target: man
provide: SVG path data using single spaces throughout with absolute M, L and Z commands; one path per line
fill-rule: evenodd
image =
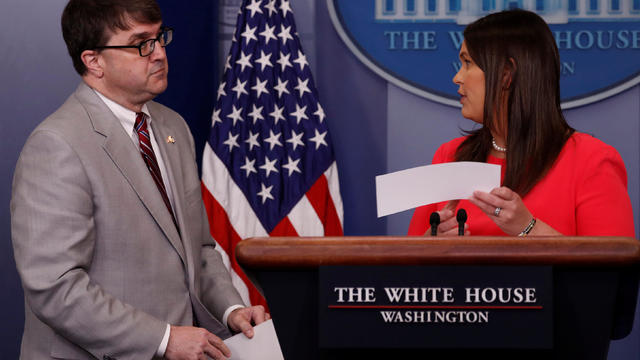
M 185 122 L 177 113 L 151 100 L 166 89 L 168 65 L 164 47 L 172 41 L 172 30 L 162 26 L 161 12 L 155 0 L 69 0 L 62 17 L 63 35 L 75 67 L 83 81 L 63 105 L 35 129 L 25 144 L 15 171 L 11 205 L 13 242 L 16 261 L 25 292 L 25 327 L 21 350 L 21 359 L 147 359 L 164 357 L 168 359 L 220 359 L 231 355 L 221 339 L 230 335 L 229 329 L 253 337 L 252 323 L 260 323 L 269 317 L 261 307 L 244 308 L 210 236 L 202 201 L 193 140 Z

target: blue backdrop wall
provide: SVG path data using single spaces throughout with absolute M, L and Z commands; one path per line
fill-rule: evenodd
M 64 1 L 8 0 L 2 3 L 0 13 L 0 97 L 0 109 L 2 116 L 0 127 L 3 139 L 0 143 L 0 150 L 3 155 L 0 159 L 0 210 L 0 233 L 3 240 L 0 244 L 0 274 L 2 289 L 0 300 L 0 308 L 4 324 L 0 329 L 0 358 L 9 359 L 17 359 L 24 318 L 22 292 L 15 266 L 10 238 L 10 227 L 9 204 L 12 174 L 20 150 L 31 130 L 48 114 L 55 110 L 75 87 L 78 81 L 63 43 L 59 23 Z
M 325 0 L 294 0 L 292 4 L 305 50 L 310 60 L 322 103 L 327 113 L 338 162 L 345 213 L 345 234 L 353 235 L 403 234 L 407 228 L 410 211 L 381 219 L 376 218 L 374 176 L 428 163 L 439 143 L 460 135 L 460 129 L 471 125 L 459 115 L 459 110 L 425 100 L 389 84 L 362 65 L 340 40 L 329 18 Z M 9 204 L 12 175 L 19 152 L 28 135 L 42 119 L 55 110 L 75 88 L 80 79 L 74 72 L 60 33 L 59 17 L 67 0 L 4 0 L 0 6 L 0 132 L 3 136 L 0 146 L 3 155 L 0 159 L 0 224 L 0 276 L 2 288 L 0 308 L 3 325 L 0 329 L 0 359 L 17 359 L 23 323 L 23 302 L 21 286 L 16 272 L 10 238 Z M 226 22 L 217 18 L 233 19 L 240 0 L 196 0 L 183 3 L 167 0 L 160 0 L 166 24 L 175 27 L 176 41 L 167 48 L 171 68 L 169 89 L 158 100 L 180 112 L 189 123 L 200 151 L 207 136 L 221 61 L 225 56 L 225 45 L 229 40 L 222 31 Z M 578 130 L 591 133 L 616 147 L 624 158 L 629 176 L 630 192 L 637 220 L 639 207 L 640 153 L 640 90 L 637 86 L 610 99 L 566 112 L 567 118 Z M 640 359 L 640 320 L 637 314 L 633 333 L 624 340 L 613 342 L 609 359 Z

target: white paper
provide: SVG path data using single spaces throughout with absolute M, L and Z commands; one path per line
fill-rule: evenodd
M 474 191 L 478 190 L 488 192 L 493 189 L 500 186 L 501 167 L 499 165 L 476 162 L 452 162 L 447 163 L 423 166 L 382 175 L 376 177 L 376 189 L 378 217 L 384 216 L 428 204 L 457 199 L 465 199 L 470 197 Z
M 238 334 L 224 341 L 227 346 L 233 355 L 228 360 L 284 360 L 275 330 L 273 325 L 273 321 L 270 319 L 258 325 L 254 326 L 254 336 L 251 340 L 242 333 Z

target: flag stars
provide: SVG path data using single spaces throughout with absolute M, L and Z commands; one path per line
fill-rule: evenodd
M 298 186 L 300 181 L 312 181 L 311 177 L 317 175 L 315 169 L 333 163 L 329 132 L 323 122 L 327 117 L 315 98 L 317 94 L 311 75 L 310 59 L 301 50 L 294 23 L 291 0 L 243 0 L 237 30 L 232 38 L 233 44 L 224 64 L 224 72 L 214 97 L 215 102 L 211 117 L 211 147 L 229 170 L 230 181 L 238 185 L 253 206 L 265 210 L 256 212 L 266 226 L 275 226 L 280 221 L 268 212 L 291 207 L 303 196 L 306 188 Z M 313 170 L 314 174 L 306 174 L 307 170 Z
M 300 105 L 298 104 L 296 104 L 296 111 L 290 114 L 291 116 L 296 117 L 297 123 L 298 124 L 300 123 L 301 119 L 308 119 L 308 117 L 306 114 L 307 105 L 303 106 L 305 107 L 300 107 Z
M 281 71 L 283 72 L 286 70 L 287 66 L 290 67 L 292 67 L 292 65 L 289 59 L 291 55 L 291 54 L 284 55 L 284 53 L 280 52 L 280 56 L 276 62 L 280 64 L 281 66 Z
M 326 134 L 327 136 L 327 131 L 320 133 L 319 132 L 316 128 L 315 131 L 315 135 L 314 137 L 309 139 L 310 141 L 315 142 L 316 146 L 315 150 L 316 149 L 317 150 L 321 145 L 328 146 L 325 140 Z
M 302 131 L 299 135 L 293 129 L 291 132 L 291 137 L 285 141 L 288 143 L 291 143 L 292 146 L 294 151 L 296 150 L 297 146 L 304 146 L 304 142 L 301 139 L 304 134 Z
M 266 177 L 269 177 L 270 173 L 273 172 L 277 173 L 280 172 L 276 169 L 275 164 L 277 161 L 277 159 L 271 160 L 266 156 L 265 157 L 265 164 L 258 167 L 261 169 L 266 171 Z
M 284 168 L 288 170 L 288 174 L 289 178 L 294 172 L 302 173 L 298 167 L 298 163 L 300 162 L 300 158 L 294 161 L 289 155 L 288 157 L 288 163 L 283 165 L 283 169 Z
M 261 57 L 254 61 L 257 63 L 261 65 L 261 71 L 265 71 L 264 70 L 266 66 L 273 67 L 272 63 L 270 60 L 270 59 L 272 55 L 271 53 L 267 54 L 263 53 L 265 52 L 261 50 Z
M 245 144 L 246 142 L 249 146 L 249 151 L 253 151 L 252 150 L 254 146 L 259 147 L 260 147 L 260 144 L 257 139 L 259 135 L 259 133 L 254 134 L 252 131 L 249 131 L 249 136 L 247 140 L 245 140 Z
M 302 98 L 302 97 L 306 92 L 311 93 L 311 92 L 308 86 L 309 79 L 307 79 L 303 81 L 302 79 L 298 78 L 298 84 L 294 89 L 298 90 L 299 94 L 299 97 Z
M 300 68 L 301 71 L 304 70 L 305 66 L 307 66 L 309 65 L 306 57 L 302 52 L 301 50 L 298 50 L 298 56 L 293 62 L 298 64 Z
M 274 134 L 273 130 L 270 130 L 270 136 L 264 140 L 266 142 L 270 144 L 270 150 L 273 150 L 274 146 L 279 145 L 277 146 L 282 146 L 282 144 L 280 140 L 281 134 L 282 133 Z
M 281 4 L 280 8 L 283 14 L 283 15 L 281 16 L 286 17 L 288 12 L 292 12 L 289 1 L 287 0 L 283 0 Z
M 255 168 L 255 159 L 251 160 L 250 161 L 248 157 L 245 157 L 245 161 L 244 165 L 239 168 L 243 170 L 246 172 L 246 177 L 248 178 L 251 173 L 257 173 L 257 171 Z
M 284 106 L 282 107 L 277 106 L 279 105 L 275 105 L 272 113 L 268 114 L 274 118 L 274 125 L 278 123 L 279 120 L 286 120 L 284 116 L 283 115 Z
M 222 82 L 219 86 L 217 93 L 217 98 L 218 100 L 221 96 L 225 96 L 227 95 L 225 90 L 226 82 Z
M 249 67 L 252 68 L 253 66 L 250 61 L 252 54 L 245 55 L 244 52 L 241 52 L 241 58 L 236 61 L 236 63 L 241 65 L 241 72 L 244 71 L 245 67 Z
M 291 32 L 291 26 L 285 27 L 285 26 L 281 24 L 280 29 L 280 33 L 278 33 L 278 37 L 280 37 L 284 45 L 285 43 L 286 45 L 287 40 L 293 40 L 293 38 L 290 32 Z
M 251 17 L 253 17 L 254 16 L 256 12 L 262 14 L 263 12 L 261 8 L 260 7 L 262 0 L 252 0 L 251 4 L 247 5 L 246 8 L 247 9 L 251 11 Z
M 241 82 L 240 79 L 236 79 L 236 86 L 232 88 L 232 91 L 236 92 L 236 97 L 239 99 L 242 94 L 248 94 L 247 90 L 245 88 L 247 81 Z
M 256 79 L 256 85 L 251 88 L 253 90 L 255 90 L 256 94 L 256 98 L 259 98 L 262 93 L 267 94 L 268 94 L 268 90 L 266 90 L 267 80 L 261 81 L 258 79 Z
M 222 121 L 220 117 L 221 109 L 217 109 L 219 110 L 214 110 L 212 117 L 212 128 L 218 122 L 222 123 Z
M 267 187 L 266 188 L 264 184 L 261 184 L 261 191 L 256 194 L 262 198 L 262 204 L 264 204 L 265 203 L 267 199 L 274 200 L 274 198 L 271 192 L 273 185 Z
M 264 118 L 262 114 L 262 109 L 263 111 L 264 106 L 257 107 L 254 103 L 252 106 L 253 107 L 252 112 L 247 115 L 253 118 L 253 124 L 255 124 L 259 118 L 259 120 L 264 120 Z
M 277 42 L 277 38 L 274 34 L 275 29 L 275 25 L 273 26 L 269 26 L 269 24 L 265 24 L 265 29 L 261 32 L 258 34 L 264 37 L 265 45 L 269 45 L 270 40 L 276 40 Z
M 255 133 L 255 134 L 251 131 L 249 131 L 249 136 L 247 140 L 245 140 L 245 144 L 246 142 L 249 146 L 249 151 L 253 151 L 252 150 L 254 146 L 259 147 L 260 147 L 260 144 L 257 139 L 259 135 L 259 133 Z
M 288 79 L 283 82 L 282 81 L 279 77 L 278 79 L 278 84 L 273 88 L 278 91 L 278 97 L 282 97 L 282 93 L 290 94 L 289 90 L 287 88 Z
M 229 151 L 230 153 L 233 149 L 233 147 L 239 147 L 237 140 L 239 136 L 239 134 L 233 135 L 231 131 L 230 131 L 228 135 L 228 137 L 226 141 L 224 141 L 224 145 L 226 145 L 229 147 Z
M 269 15 L 270 17 L 273 13 L 277 13 L 276 7 L 275 6 L 276 0 L 269 0 L 269 2 L 266 6 L 265 4 L 265 9 L 269 10 Z
M 238 120 L 239 121 L 244 121 L 244 120 L 241 115 L 243 107 L 236 108 L 235 104 L 234 106 L 233 104 L 233 109 L 231 114 L 227 115 L 227 118 L 233 120 L 233 126 L 235 126 Z
M 252 28 L 247 24 L 245 28 L 245 30 L 241 35 L 241 37 L 245 38 L 245 43 L 247 44 L 252 40 L 258 41 L 256 40 L 258 40 L 255 34 L 256 29 L 257 31 L 257 26 Z
M 316 112 L 312 113 L 317 116 L 318 116 L 320 124 L 321 123 L 322 123 L 326 116 L 323 109 L 320 104 L 321 103 L 317 103 L 317 108 Z

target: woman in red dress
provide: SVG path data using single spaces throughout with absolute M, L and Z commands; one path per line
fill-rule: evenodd
M 434 210 L 439 212 L 441 220 L 437 234 L 457 234 L 456 208 L 465 208 L 468 214 L 465 235 L 550 235 L 635 236 L 632 208 L 627 191 L 627 176 L 623 161 L 615 149 L 589 135 L 577 132 L 567 124 L 561 111 L 559 86 L 560 70 L 559 55 L 555 40 L 547 24 L 536 13 L 520 10 L 510 10 L 486 16 L 467 26 L 459 55 L 462 65 L 452 81 L 458 85 L 463 116 L 483 126 L 443 145 L 434 154 L 433 162 L 476 161 L 502 165 L 502 186 L 489 192 L 475 191 L 469 199 L 428 205 L 416 209 L 409 227 L 409 235 L 430 234 L 429 217 Z

